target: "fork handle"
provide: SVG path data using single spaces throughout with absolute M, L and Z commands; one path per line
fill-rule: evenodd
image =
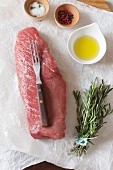
M 37 84 L 37 91 L 38 95 L 37 93 L 38 98 L 38 102 L 40 114 L 41 121 L 42 127 L 46 127 L 49 126 L 48 121 L 46 110 L 45 106 L 43 93 L 42 84 Z

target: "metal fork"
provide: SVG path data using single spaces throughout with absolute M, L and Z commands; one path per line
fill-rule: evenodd
M 34 71 L 36 76 L 36 84 L 37 92 L 38 102 L 40 114 L 41 121 L 42 127 L 46 127 L 48 126 L 48 122 L 46 110 L 45 106 L 43 93 L 42 82 L 40 78 L 40 59 L 38 53 L 38 44 L 34 41 L 32 41 L 30 45 L 31 52 L 33 64 Z

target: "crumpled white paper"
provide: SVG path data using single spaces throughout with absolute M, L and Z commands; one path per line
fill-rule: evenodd
M 4 2 L 0 0 L 0 151 L 9 150 L 7 149 L 20 151 L 22 152 L 11 151 L 6 152 L 8 161 L 5 156 L 5 153 L 0 155 L 0 159 L 2 160 L 2 170 L 18 170 L 24 167 L 44 160 L 66 168 L 74 168 L 78 170 L 112 170 L 113 168 L 113 117 L 112 115 L 106 118 L 107 124 L 100 130 L 98 139 L 94 141 L 95 145 L 90 147 L 86 156 L 79 159 L 76 156 L 68 155 L 70 149 L 73 145 L 75 134 L 75 127 L 77 124 L 76 120 L 75 103 L 72 91 L 78 89 L 82 91 L 89 87 L 91 81 L 94 81 L 96 76 L 100 79 L 104 79 L 106 83 L 109 83 L 113 85 L 113 14 L 89 6 L 74 0 L 56 0 L 58 1 L 49 0 L 50 5 L 51 5 L 49 14 L 45 20 L 38 22 L 34 21 L 25 14 L 23 6 L 25 1 L 21 0 L 8 0 Z M 29 134 L 25 117 L 24 109 L 20 94 L 19 92 L 17 79 L 15 71 L 15 65 L 13 48 L 16 40 L 16 36 L 19 31 L 29 26 L 33 26 L 37 28 L 44 41 L 46 42 L 51 53 L 55 59 L 62 74 L 67 83 L 67 114 L 66 121 L 67 129 L 65 138 L 61 140 L 54 140 L 48 139 L 34 140 Z M 67 48 L 67 41 L 71 32 L 80 27 L 91 23 L 96 21 L 99 25 L 107 41 L 107 52 L 104 58 L 99 62 L 93 65 L 82 65 L 75 62 L 69 55 Z M 67 30 L 62 29 L 57 26 L 54 21 L 53 14 L 56 6 L 64 2 L 70 2 L 75 4 L 80 11 L 80 21 L 75 28 Z M 109 98 L 109 99 L 113 107 L 113 91 Z M 12 157 L 8 156 L 10 152 Z M 33 155 L 31 157 L 26 154 Z M 9 165 L 4 169 L 5 165 Z M 24 154 L 20 152 L 28 153 Z M 19 161 L 21 157 L 22 161 Z

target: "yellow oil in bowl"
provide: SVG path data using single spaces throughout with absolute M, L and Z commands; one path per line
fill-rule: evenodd
M 84 35 L 86 36 L 83 36 L 79 38 L 74 42 L 74 47 L 73 45 L 74 52 L 79 59 L 86 60 L 91 60 L 95 58 L 96 58 L 97 54 L 98 56 L 99 50 L 99 45 L 96 39 L 90 36 Z

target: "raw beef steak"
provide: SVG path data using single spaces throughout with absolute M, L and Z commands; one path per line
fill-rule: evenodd
M 55 139 L 60 139 L 64 137 L 65 136 L 65 132 L 66 126 L 65 127 L 66 105 L 66 84 L 61 75 L 53 58 L 49 52 L 46 45 L 39 35 L 37 30 L 33 27 L 31 27 L 23 30 L 18 33 L 17 38 L 15 49 L 14 48 L 15 54 L 16 70 L 17 74 L 19 87 L 22 98 L 25 108 L 26 115 L 28 123 L 30 134 L 31 134 L 33 138 L 37 139 L 38 138 L 47 137 Z M 38 46 L 38 52 L 41 62 L 41 78 L 43 85 L 44 96 L 50 127 L 43 128 L 41 124 L 38 103 L 37 95 L 36 82 L 36 78 L 33 67 L 32 60 L 30 45 L 32 41 L 33 41 L 37 42 Z

